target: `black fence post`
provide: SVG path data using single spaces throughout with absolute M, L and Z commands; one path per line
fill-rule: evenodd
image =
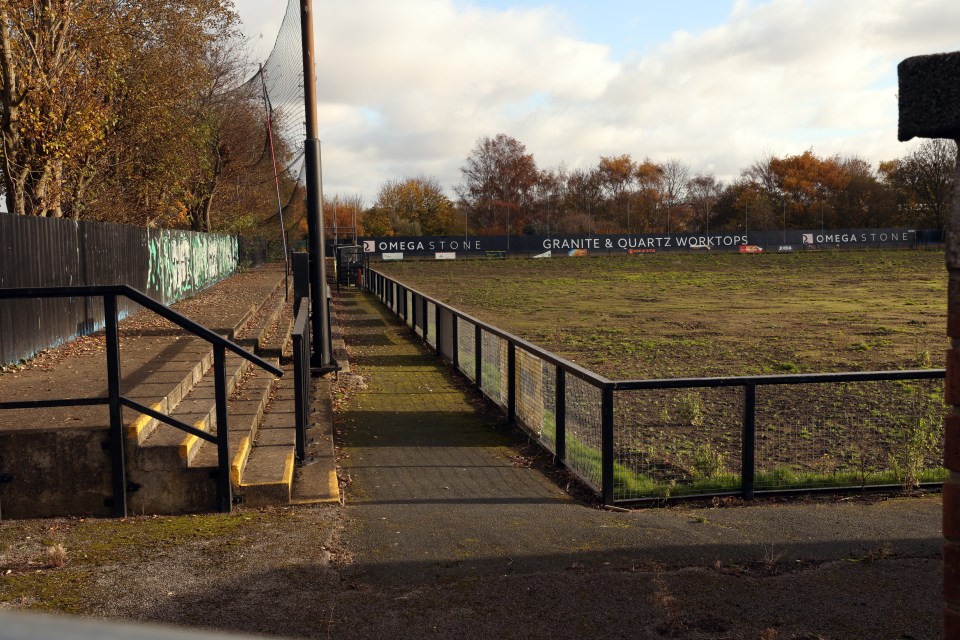
M 295 418 L 295 451 L 297 460 L 302 463 L 306 457 L 306 430 L 309 411 L 309 357 L 310 353 L 308 340 L 306 335 L 309 330 L 309 324 L 306 320 L 306 310 L 302 315 L 298 313 L 292 334 L 294 361 Z
M 123 425 L 120 387 L 121 373 L 118 332 L 118 310 L 116 294 L 107 294 L 103 296 L 105 321 L 109 412 L 110 426 L 109 445 L 111 456 L 113 504 L 114 516 L 122 518 L 127 517 L 127 492 Z
M 508 378 L 507 393 L 507 418 L 509 422 L 513 423 L 516 419 L 516 349 L 515 345 L 512 341 L 508 341 L 507 364 L 507 374 Z
M 741 479 L 742 497 L 746 500 L 754 499 L 755 481 L 755 430 L 756 408 L 756 384 L 751 382 L 745 385 L 744 414 L 743 422 Z
M 216 401 L 216 413 L 218 457 L 217 490 L 217 502 L 219 511 L 225 513 L 232 512 L 232 487 L 229 450 L 229 435 L 227 413 L 226 353 L 224 347 L 218 344 L 214 346 L 215 389 Z
M 612 505 L 614 500 L 614 395 L 612 387 L 606 386 L 602 388 L 601 397 L 601 485 L 602 500 L 605 505 Z
M 556 378 L 555 387 L 555 445 L 557 462 L 562 464 L 566 456 L 566 439 L 565 416 L 565 372 L 563 368 L 555 365 Z

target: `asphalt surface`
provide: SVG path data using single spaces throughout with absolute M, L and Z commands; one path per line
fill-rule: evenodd
M 707 505 L 611 512 L 574 499 L 518 451 L 523 439 L 482 406 L 473 391 L 371 297 L 352 291 L 342 294 L 338 307 L 354 373 L 360 376 L 338 416 L 342 474 L 348 479 L 343 544 L 352 559 L 340 572 L 345 589 L 330 627 L 337 637 L 479 637 L 886 638 L 933 638 L 939 636 L 941 507 L 940 496 L 776 502 L 714 508 Z

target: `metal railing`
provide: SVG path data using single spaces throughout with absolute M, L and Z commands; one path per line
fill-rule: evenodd
M 228 350 L 278 377 L 282 377 L 283 371 L 228 340 L 127 285 L 104 286 L 53 287 L 0 289 L 0 299 L 13 299 L 99 297 L 103 299 L 105 322 L 108 395 L 104 397 L 74 398 L 70 399 L 0 402 L 0 410 L 102 405 L 109 405 L 109 447 L 112 467 L 112 506 L 117 517 L 127 517 L 127 494 L 122 407 L 127 407 L 216 445 L 218 449 L 217 505 L 220 512 L 232 511 L 232 502 L 227 409 L 226 354 Z M 121 365 L 118 332 L 118 300 L 121 296 L 153 312 L 213 345 L 217 435 L 196 428 L 126 397 L 120 393 Z
M 872 488 L 891 489 L 907 485 L 939 486 L 943 478 L 937 450 L 943 451 L 933 426 L 943 413 L 942 385 L 929 383 L 944 378 L 944 370 L 922 370 L 643 380 L 611 380 L 443 303 L 374 270 L 366 270 L 365 287 L 504 412 L 508 420 L 521 426 L 608 504 L 668 500 L 684 496 L 753 496 L 804 491 L 831 491 Z

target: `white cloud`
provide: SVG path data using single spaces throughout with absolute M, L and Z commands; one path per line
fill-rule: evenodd
M 896 142 L 896 63 L 909 55 L 960 49 L 960 3 L 950 0 L 774 0 L 765 3 L 737 0 L 726 23 L 701 33 L 678 32 L 647 54 L 627 60 L 613 60 L 608 46 L 576 40 L 564 15 L 549 8 L 493 10 L 452 0 L 412 0 L 386 3 L 373 0 L 327 3 L 317 13 L 317 54 L 321 136 L 324 141 L 324 172 L 327 192 L 360 191 L 370 200 L 383 180 L 425 173 L 451 187 L 459 181 L 459 167 L 479 137 L 505 133 L 525 143 L 541 166 L 595 164 L 600 155 L 627 153 L 660 161 L 677 156 L 699 170 L 713 170 L 723 177 L 734 176 L 768 150 L 781 154 L 813 149 L 821 155 L 856 154 L 874 162 L 904 154 L 906 148 Z M 237 2 L 246 19 L 245 2 Z

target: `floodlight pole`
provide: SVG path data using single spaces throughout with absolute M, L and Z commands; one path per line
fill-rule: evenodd
M 318 133 L 312 9 L 312 0 L 301 0 L 301 24 L 304 79 L 306 140 L 305 139 L 306 203 L 308 229 L 312 348 L 311 365 L 316 368 L 326 368 L 331 366 L 329 318 L 327 314 L 326 291 L 325 239 L 324 235 L 321 151 Z

